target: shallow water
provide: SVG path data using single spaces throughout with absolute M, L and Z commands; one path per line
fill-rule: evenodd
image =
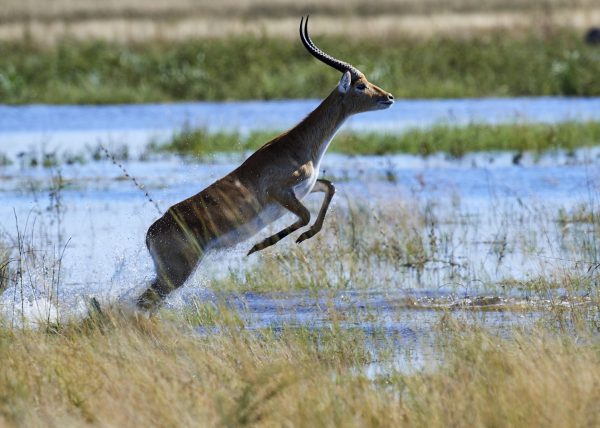
M 368 364 L 366 373 L 372 377 L 383 374 L 390 369 L 408 372 L 434 367 L 440 363 L 440 357 L 435 348 L 436 338 L 442 330 L 444 315 L 451 311 L 455 321 L 487 328 L 496 334 L 507 337 L 516 329 L 530 328 L 540 317 L 545 302 L 527 302 L 522 299 L 507 298 L 498 300 L 487 298 L 467 298 L 455 295 L 447 295 L 442 298 L 439 292 L 419 290 L 389 290 L 385 291 L 347 290 L 340 292 L 325 291 L 317 294 L 305 292 L 265 293 L 197 293 L 186 298 L 186 304 L 213 302 L 216 311 L 220 310 L 218 305 L 224 305 L 240 317 L 245 329 L 259 334 L 279 334 L 284 331 L 303 329 L 322 335 L 337 329 L 358 331 L 364 339 L 373 360 Z M 203 335 L 219 332 L 219 327 L 198 327 L 197 332 Z M 385 363 L 376 357 L 381 352 L 386 353 Z M 523 311 L 513 311 L 515 304 L 520 306 Z
M 436 218 L 435 234 L 446 243 L 439 262 L 430 263 L 422 273 L 390 263 L 380 265 L 381 277 L 370 289 L 346 290 L 323 297 L 292 293 L 277 295 L 245 294 L 228 296 L 228 300 L 244 309 L 251 328 L 297 325 L 327 326 L 325 299 L 342 308 L 365 306 L 390 322 L 378 323 L 407 336 L 424 334 L 442 306 L 463 312 L 464 308 L 453 306 L 469 296 L 502 295 L 506 306 L 514 305 L 524 294 L 497 286 L 505 280 L 525 281 L 542 275 L 552 277 L 561 272 L 584 272 L 598 260 L 598 241 L 580 239 L 597 234 L 594 224 L 558 224 L 559 210 L 568 213 L 583 205 L 599 209 L 600 147 L 567 154 L 559 152 L 536 158 L 526 154 L 519 165 L 513 165 L 511 153 L 470 154 L 458 160 L 439 155 L 423 158 L 403 155 L 387 156 L 347 156 L 327 153 L 322 164 L 323 175 L 333 180 L 338 190 L 331 211 L 343 212 L 358 201 L 374 211 L 407 204 Z M 32 168 L 17 163 L 0 169 L 0 230 L 14 247 L 20 234 L 21 241 L 44 250 L 26 283 L 8 288 L 1 297 L 4 313 L 26 312 L 30 317 L 84 313 L 90 296 L 130 304 L 154 275 L 144 242 L 146 230 L 159 214 L 117 166 L 106 160 L 51 168 Z M 310 101 L 177 104 L 97 107 L 47 106 L 0 107 L 0 152 L 13 155 L 43 146 L 46 150 L 82 150 L 86 145 L 126 143 L 133 151 L 142 150 L 151 138 L 164 138 L 185 124 L 244 132 L 261 128 L 283 128 L 293 124 L 317 104 Z M 535 99 L 441 100 L 399 102 L 388 111 L 356 116 L 348 126 L 355 129 L 400 131 L 409 127 L 444 123 L 587 120 L 600 118 L 600 99 L 539 98 Z M 162 209 L 199 191 L 237 166 L 244 156 L 217 156 L 201 163 L 190 163 L 176 157 L 124 162 L 124 166 L 150 193 Z M 226 252 L 210 255 L 190 282 L 171 296 L 167 304 L 177 308 L 196 297 L 213 302 L 221 298 L 206 291 L 211 279 L 253 268 L 262 259 L 290 249 L 290 242 L 281 242 L 270 252 L 248 259 L 245 254 L 257 237 Z M 492 325 L 507 326 L 523 318 L 496 312 L 486 316 Z M 59 173 L 65 187 L 53 194 L 51 183 Z M 52 274 L 60 273 L 60 290 L 53 290 Z M 314 212 L 321 199 L 312 195 L 307 199 Z M 406 303 L 407 296 L 419 302 L 418 310 Z M 275 228 L 285 225 L 293 219 L 287 216 Z M 367 330 L 373 326 L 364 321 L 361 328 Z M 418 232 L 427 237 L 427 227 Z M 340 253 L 352 249 L 338 248 Z M 55 262 L 60 257 L 60 270 Z
M 12 157 L 22 151 L 32 148 L 51 152 L 59 148 L 63 150 L 80 150 L 84 144 L 96 145 L 100 142 L 107 144 L 127 144 L 134 154 L 139 153 L 151 140 L 163 141 L 185 126 L 203 127 L 211 131 L 224 131 L 245 133 L 255 130 L 281 130 L 291 127 L 318 105 L 319 100 L 287 100 L 283 101 L 257 101 L 214 103 L 203 102 L 130 105 L 86 106 L 55 106 L 39 105 L 17 106 L 0 106 L 0 151 Z M 428 100 L 399 100 L 388 110 L 362 114 L 351 118 L 344 128 L 360 131 L 400 132 L 412 127 L 426 127 L 437 123 L 456 124 L 465 124 L 473 122 L 496 123 L 515 122 L 539 122 L 552 123 L 570 120 L 580 121 L 591 120 L 600 120 L 600 98 L 580 98 L 541 97 L 537 98 L 507 98 Z
M 372 288 L 392 291 L 427 290 L 441 297 L 451 292 L 463 296 L 472 293 L 485 293 L 487 288 L 472 285 L 479 281 L 492 286 L 502 280 L 525 279 L 556 269 L 568 269 L 584 260 L 582 253 L 560 243 L 561 227 L 555 222 L 560 208 L 567 211 L 582 203 L 588 203 L 600 187 L 598 150 L 584 149 L 571 156 L 552 154 L 535 161 L 525 159 L 523 165 L 515 166 L 507 155 L 471 155 L 460 161 L 447 160 L 440 156 L 427 159 L 408 156 L 371 157 L 327 155 L 322 165 L 326 175 L 334 180 L 338 189 L 331 212 L 346 210 L 349 203 L 360 201 L 377 209 L 407 203 L 428 208 L 439 220 L 439 235 L 449 233 L 453 261 L 469 263 L 461 272 L 462 279 L 449 286 L 449 272 L 441 272 L 434 266 L 417 277 L 409 269 L 404 273 L 392 267 L 388 276 L 383 265 L 381 282 Z M 17 229 L 35 244 L 52 240 L 54 255 L 65 249 L 61 267 L 61 305 L 83 311 L 82 301 L 92 295 L 129 302 L 140 292 L 154 274 L 144 243 L 145 231 L 158 216 L 154 207 L 130 181 L 121 179 L 122 172 L 109 161 L 61 167 L 61 177 L 67 185 L 60 192 L 60 214 L 55 212 L 49 183 L 58 172 L 40 168 L 19 169 L 17 165 L 2 168 L 0 217 L 2 229 L 7 236 L 16 237 Z M 163 210 L 172 204 L 195 193 L 235 167 L 237 163 L 226 160 L 209 164 L 189 164 L 174 157 L 161 160 L 125 163 L 127 170 L 143 184 Z M 169 302 L 176 306 L 203 290 L 210 278 L 250 268 L 262 257 L 271 257 L 269 253 L 248 259 L 245 254 L 256 238 L 241 244 L 229 251 L 208 256 L 194 279 L 179 292 L 174 293 Z M 509 245 L 531 232 L 546 237 L 535 241 L 538 247 L 530 253 L 513 246 L 499 263 L 494 252 L 494 242 L 503 238 Z M 3 295 L 6 306 L 13 301 L 15 290 L 9 290 Z M 273 251 L 285 252 L 290 243 L 281 241 Z M 320 199 L 315 195 L 308 198 L 310 206 L 315 210 Z M 280 220 L 280 227 L 293 220 L 291 215 Z M 24 292 L 35 296 L 32 289 Z

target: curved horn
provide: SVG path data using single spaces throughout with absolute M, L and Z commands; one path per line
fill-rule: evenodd
M 314 57 L 328 65 L 342 72 L 350 71 L 353 82 L 356 80 L 363 76 L 363 75 L 360 71 L 350 64 L 337 59 L 327 54 L 320 49 L 313 43 L 308 34 L 308 23 L 309 15 L 306 16 L 306 22 L 303 16 L 300 23 L 300 37 L 302 42 L 305 47 Z

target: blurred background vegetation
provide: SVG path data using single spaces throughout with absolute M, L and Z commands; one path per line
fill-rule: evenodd
M 307 1 L 301 5 L 290 0 L 261 0 L 257 1 L 155 0 L 92 1 L 58 0 L 49 2 L 5 0 L 0 15 L 0 103 L 124 103 L 190 100 L 269 99 L 323 97 L 340 77 L 308 55 L 298 40 L 297 28 L 301 14 L 311 12 L 311 35 L 322 48 L 356 65 L 373 81 L 402 98 L 557 95 L 600 96 L 600 47 L 584 43 L 585 30 L 600 22 L 600 4 L 591 0 L 483 0 L 388 0 L 369 4 L 356 0 Z

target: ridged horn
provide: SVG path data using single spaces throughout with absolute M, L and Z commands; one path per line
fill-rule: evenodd
M 363 76 L 363 75 L 360 71 L 350 64 L 343 61 L 339 60 L 324 52 L 315 45 L 310 38 L 308 32 L 308 23 L 309 15 L 307 15 L 306 20 L 302 17 L 299 31 L 301 40 L 306 49 L 317 59 L 343 73 L 349 71 L 351 74 L 352 81 L 356 80 Z

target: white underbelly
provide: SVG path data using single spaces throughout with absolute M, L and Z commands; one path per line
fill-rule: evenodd
M 288 211 L 282 206 L 275 204 L 268 204 L 261 212 L 248 222 L 243 224 L 231 231 L 214 239 L 209 245 L 210 248 L 215 249 L 225 248 L 233 246 L 253 236 L 265 227 L 281 217 Z
M 227 233 L 216 238 L 209 244 L 209 248 L 217 249 L 231 247 L 253 236 L 267 226 L 283 216 L 288 210 L 278 204 L 269 204 L 264 209 L 248 222 L 232 230 Z M 297 198 L 301 200 L 312 191 L 318 176 L 318 165 L 314 174 L 306 179 L 294 186 L 294 192 Z
M 312 191 L 318 177 L 318 172 L 317 174 L 318 169 L 315 169 L 315 173 L 313 173 L 310 177 L 305 180 L 294 186 L 294 192 L 297 198 L 301 200 Z

